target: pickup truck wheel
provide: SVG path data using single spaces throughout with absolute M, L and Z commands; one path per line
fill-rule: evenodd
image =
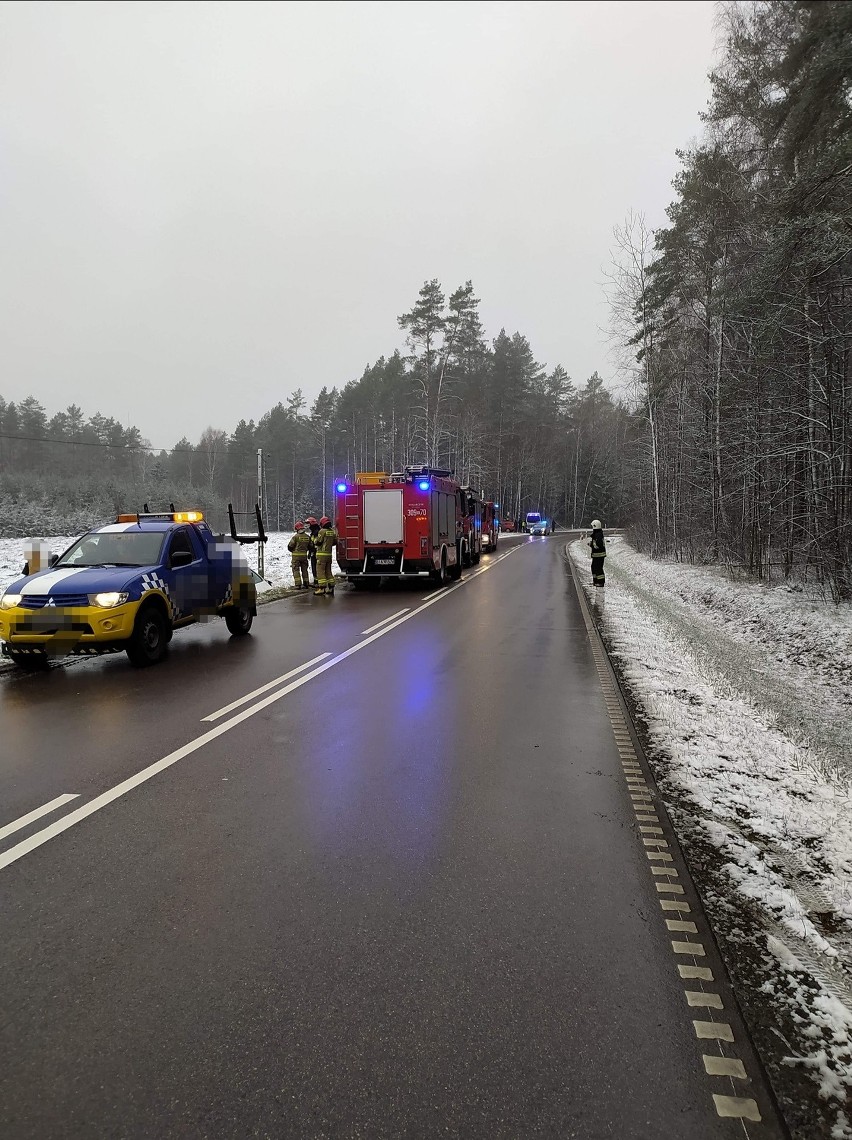
M 253 615 L 249 607 L 233 606 L 227 609 L 224 615 L 227 628 L 232 636 L 240 636 L 248 634 L 251 628 L 253 621 Z
M 143 607 L 138 614 L 126 650 L 127 656 L 134 667 L 145 667 L 158 663 L 166 654 L 168 649 L 169 633 L 167 622 L 159 606 L 149 604 Z

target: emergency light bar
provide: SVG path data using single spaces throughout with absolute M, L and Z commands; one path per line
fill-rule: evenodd
M 173 509 L 169 512 L 151 512 L 147 510 L 147 504 L 145 504 L 146 510 L 142 512 L 137 512 L 130 514 L 119 514 L 116 518 L 116 523 L 138 523 L 144 519 L 160 521 L 186 522 L 190 523 L 201 522 L 204 518 L 203 512 L 194 510 L 179 512 Z

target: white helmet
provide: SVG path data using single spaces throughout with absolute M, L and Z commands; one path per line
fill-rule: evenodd
M 591 525 L 591 529 L 602 529 L 601 521 L 596 519 L 597 520 L 592 520 Z

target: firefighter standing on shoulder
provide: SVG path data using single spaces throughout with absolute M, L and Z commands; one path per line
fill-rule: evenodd
M 604 563 L 606 556 L 606 547 L 604 535 L 600 520 L 593 520 L 591 524 L 591 533 L 589 541 L 591 552 L 591 568 L 593 584 L 596 587 L 605 587 Z
M 316 538 L 320 529 L 320 525 L 314 516 L 309 516 L 306 520 L 310 535 L 312 544 L 312 548 L 310 554 L 310 560 L 313 584 L 317 588 L 318 582 L 316 544 Z
M 314 595 L 321 595 L 334 596 L 334 578 L 331 568 L 332 552 L 338 541 L 338 535 L 336 529 L 332 526 L 328 517 L 324 516 L 320 521 L 320 528 L 314 540 L 317 554 L 317 572 L 318 584 Z
M 291 564 L 294 579 L 295 589 L 309 589 L 308 560 L 314 547 L 310 532 L 306 531 L 303 521 L 296 521 L 295 526 L 295 533 L 288 543 L 288 549 L 292 555 Z

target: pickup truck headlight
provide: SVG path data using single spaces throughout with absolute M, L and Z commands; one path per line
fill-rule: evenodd
M 90 596 L 91 603 L 102 608 L 112 608 L 124 604 L 128 599 L 130 595 L 126 592 L 104 592 L 95 594 Z
M 9 609 L 17 607 L 21 601 L 21 595 L 6 592 L 0 598 L 0 609 Z

